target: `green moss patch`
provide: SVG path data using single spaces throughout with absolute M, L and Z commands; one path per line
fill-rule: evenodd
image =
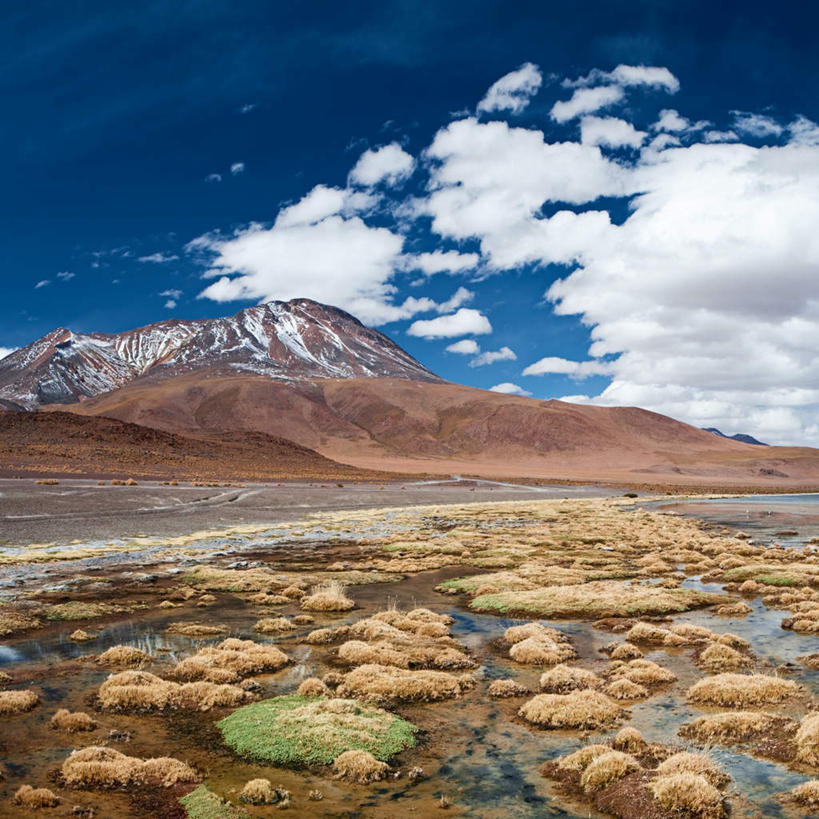
M 416 745 L 417 726 L 377 707 L 345 699 L 310 698 L 298 695 L 287 695 L 259 702 L 240 708 L 217 724 L 228 746 L 240 756 L 283 766 L 299 767 L 320 764 L 330 764 L 342 753 L 349 750 L 365 750 L 383 762 L 404 749 Z
M 250 819 L 249 814 L 216 795 L 204 785 L 200 786 L 186 796 L 178 799 L 184 808 L 189 819 Z

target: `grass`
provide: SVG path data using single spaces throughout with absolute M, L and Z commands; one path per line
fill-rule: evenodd
M 796 736 L 796 760 L 815 767 L 819 765 L 819 712 L 810 712 L 801 721 Z
M 696 657 L 697 666 L 708 673 L 716 673 L 743 670 L 752 664 L 752 659 L 729 646 L 719 643 L 711 643 Z
M 359 784 L 367 784 L 384 779 L 389 774 L 391 770 L 388 764 L 377 759 L 370 752 L 359 750 L 349 750 L 339 755 L 333 763 L 333 771 L 336 778 Z
M 519 716 L 529 722 L 548 729 L 599 729 L 613 726 L 621 718 L 622 710 L 615 702 L 605 695 L 592 690 L 582 690 L 563 695 L 557 694 L 539 694 L 522 706 L 518 712 Z
M 602 680 L 593 672 L 589 670 L 560 664 L 541 675 L 539 682 L 540 690 L 545 693 L 551 693 L 564 694 L 574 690 L 595 689 L 602 686 Z
M 89 715 L 83 712 L 70 712 L 66 709 L 59 709 L 53 716 L 50 722 L 52 728 L 70 733 L 84 732 L 96 730 L 97 725 L 96 721 Z
M 48 620 L 57 621 L 67 621 L 93 619 L 132 611 L 134 607 L 108 603 L 93 603 L 78 601 L 71 601 L 64 603 L 55 604 L 45 608 L 45 615 Z
M 673 755 L 661 763 L 657 769 L 658 775 L 664 776 L 682 773 L 689 773 L 703 776 L 712 786 L 720 788 L 728 784 L 730 777 L 726 774 L 705 754 L 686 752 L 681 752 Z
M 249 814 L 216 795 L 204 785 L 201 785 L 189 794 L 178 800 L 186 812 L 188 819 L 250 819 Z
M 610 750 L 593 759 L 583 772 L 580 783 L 585 793 L 590 794 L 598 792 L 618 780 L 633 772 L 640 770 L 641 766 L 637 760 L 629 754 L 621 751 Z
M 798 786 L 791 791 L 790 795 L 795 802 L 801 806 L 815 811 L 819 811 L 819 780 L 810 780 Z
M 428 670 L 408 670 L 375 664 L 367 664 L 359 667 L 345 675 L 344 681 L 338 690 L 343 696 L 351 696 L 380 703 L 401 702 L 430 702 L 458 697 L 465 690 L 472 687 L 473 681 L 468 677 L 458 677 L 447 672 Z
M 736 711 L 705 716 L 683 726 L 679 732 L 681 736 L 703 743 L 733 744 L 768 735 L 773 729 L 792 723 L 786 717 L 753 711 Z
M 28 690 L 12 690 L 10 691 L 0 691 L 0 715 L 9 715 L 23 713 L 30 711 L 39 704 L 40 700 L 39 696 L 36 692 Z
M 22 807 L 34 809 L 57 807 L 60 803 L 60 798 L 50 790 L 46 788 L 34 788 L 29 785 L 22 785 L 15 793 L 12 799 L 13 803 Z
M 369 752 L 378 760 L 385 761 L 404 749 L 415 745 L 417 728 L 413 724 L 377 707 L 346 699 L 316 699 L 295 695 L 285 695 L 243 707 L 217 723 L 227 745 L 240 756 L 277 765 L 296 767 L 330 764 L 346 750 L 360 750 Z
M 111 748 L 100 746 L 91 746 L 72 752 L 63 764 L 61 771 L 64 783 L 69 787 L 82 789 L 115 788 L 140 786 L 146 783 L 170 787 L 179 783 L 198 782 L 200 778 L 194 769 L 179 760 L 168 757 L 151 758 L 144 760 L 126 755 Z
M 321 611 L 338 612 L 349 611 L 355 607 L 355 603 L 351 598 L 347 597 L 345 588 L 339 581 L 332 581 L 324 585 L 316 587 L 310 594 L 301 599 L 301 608 L 306 611 Z
M 489 685 L 488 692 L 489 696 L 495 698 L 505 698 L 525 696 L 531 693 L 530 689 L 512 679 L 495 680 Z
M 188 637 L 207 637 L 220 636 L 226 634 L 229 630 L 227 626 L 218 624 L 194 623 L 177 622 L 170 624 L 166 630 L 170 633 Z
M 676 815 L 686 815 L 704 819 L 722 819 L 726 814 L 722 795 L 718 789 L 709 783 L 705 777 L 694 773 L 682 772 L 659 777 L 650 784 L 652 795 L 662 807 Z
M 100 665 L 119 667 L 137 667 L 141 666 L 150 660 L 149 654 L 138 648 L 122 645 L 117 645 L 108 649 L 96 658 L 96 663 Z
M 177 679 L 190 681 L 202 680 L 220 683 L 231 683 L 253 674 L 274 672 L 287 665 L 290 661 L 287 655 L 275 646 L 234 638 L 228 638 L 217 645 L 205 647 L 195 654 L 180 661 L 173 670 L 172 675 Z
M 557 618 L 561 617 L 581 619 L 667 614 L 681 612 L 726 601 L 724 595 L 688 589 L 666 589 L 653 586 L 628 586 L 615 581 L 594 581 L 582 585 L 546 587 L 530 591 L 513 591 L 477 596 L 470 604 L 470 608 L 479 612 L 507 615 L 520 613 L 547 618 Z
M 759 674 L 749 675 L 725 673 L 702 679 L 687 690 L 687 698 L 692 702 L 725 707 L 745 708 L 749 706 L 779 703 L 800 693 L 800 687 L 792 681 Z

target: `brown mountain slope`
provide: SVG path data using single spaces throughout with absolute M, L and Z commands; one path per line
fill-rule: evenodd
M 315 480 L 363 480 L 384 479 L 384 475 L 334 462 L 303 446 L 260 432 L 220 433 L 216 438 L 184 436 L 103 417 L 87 417 L 65 412 L 32 413 L 0 411 L 0 475 L 77 476 L 220 480 L 232 479 L 261 480 L 296 478 Z
M 297 384 L 276 382 L 260 376 L 219 376 L 203 379 L 192 374 L 157 383 L 137 383 L 70 407 L 72 411 L 110 416 L 148 426 L 176 431 L 255 430 L 286 437 L 335 460 L 365 468 L 419 472 L 479 474 L 491 477 L 529 477 L 551 479 L 624 481 L 630 483 L 784 488 L 819 485 L 819 451 L 806 448 L 757 447 L 723 438 L 666 417 L 636 408 L 604 408 L 509 396 L 443 382 L 421 382 L 387 378 L 305 380 Z

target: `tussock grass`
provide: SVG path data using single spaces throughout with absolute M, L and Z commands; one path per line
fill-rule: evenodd
M 705 743 L 732 744 L 749 740 L 767 735 L 775 728 L 792 723 L 786 717 L 753 711 L 735 711 L 701 717 L 683 726 L 679 732 L 681 736 Z
M 23 785 L 17 790 L 12 798 L 13 803 L 21 807 L 32 809 L 48 808 L 57 807 L 60 803 L 60 798 L 49 789 L 45 788 L 34 788 L 29 785 Z
M 705 754 L 688 752 L 679 752 L 669 757 L 658 766 L 657 771 L 658 775 L 663 776 L 684 773 L 696 774 L 702 776 L 712 785 L 717 788 L 722 788 L 730 781 L 730 777 L 723 771 Z
M 170 633 L 193 638 L 200 637 L 212 637 L 226 634 L 229 630 L 227 626 L 216 624 L 177 622 L 169 625 L 166 630 Z
M 247 701 L 249 694 L 238 686 L 201 681 L 181 684 L 166 680 L 144 671 L 125 671 L 113 675 L 103 682 L 98 693 L 98 699 L 102 707 L 109 710 L 126 711 L 144 711 L 173 709 L 207 711 L 214 707 L 239 705 Z
M 304 637 L 303 642 L 318 645 L 331 643 L 338 639 L 342 639 L 349 633 L 349 629 L 318 628 L 312 631 Z
M 149 655 L 142 650 L 134 647 L 123 645 L 116 645 L 106 650 L 96 658 L 96 664 L 112 667 L 140 667 L 150 660 Z
M 92 731 L 96 729 L 97 725 L 96 721 L 89 715 L 83 712 L 70 712 L 66 709 L 59 709 L 53 716 L 50 722 L 50 726 L 54 729 L 71 733 Z
M 507 698 L 525 696 L 531 693 L 530 689 L 523 685 L 512 679 L 500 679 L 494 681 L 489 685 L 488 692 L 489 696 L 495 698 Z
M 641 685 L 650 686 L 656 686 L 674 682 L 677 678 L 673 672 L 648 659 L 642 658 L 629 661 L 613 668 L 611 673 L 613 678 L 625 680 Z
M 112 788 L 128 787 L 150 783 L 170 787 L 178 783 L 198 782 L 200 778 L 194 769 L 179 760 L 169 757 L 161 757 L 144 760 L 126 755 L 111 748 L 99 746 L 91 746 L 72 752 L 63 763 L 61 771 L 63 780 L 68 787 L 83 789 Z
M 649 689 L 642 685 L 625 678 L 620 678 L 612 681 L 605 687 L 604 692 L 607 696 L 617 700 L 632 700 L 643 699 L 649 697 L 650 693 Z
M 797 760 L 814 767 L 819 766 L 819 712 L 814 711 L 806 715 L 801 721 L 795 738 L 797 747 L 796 756 Z
M 819 812 L 819 780 L 814 779 L 799 785 L 790 792 L 792 799 L 800 806 Z
M 258 778 L 249 781 L 245 784 L 240 794 L 240 801 L 254 805 L 274 804 L 280 801 L 281 797 L 281 791 L 273 787 L 269 779 L 262 778 Z
M 429 702 L 454 698 L 473 685 L 471 678 L 458 677 L 447 672 L 427 670 L 408 670 L 375 664 L 367 664 L 359 667 L 345 675 L 344 680 L 338 690 L 342 696 L 349 696 L 381 703 L 418 701 Z
M 634 659 L 638 659 L 643 657 L 643 652 L 631 642 L 623 642 L 625 643 L 618 644 L 610 651 L 609 655 L 612 660 L 619 660 L 626 661 Z
M 194 791 L 178 800 L 186 812 L 188 819 L 250 819 L 249 814 L 220 797 L 203 785 L 199 785 Z
M 360 784 L 367 784 L 384 779 L 391 770 L 388 764 L 379 760 L 369 752 L 360 750 L 349 750 L 339 755 L 333 763 L 333 771 L 336 778 Z
M 612 742 L 612 746 L 614 749 L 631 753 L 638 753 L 646 749 L 647 743 L 640 731 L 631 726 L 627 726 L 619 730 Z
M 576 751 L 561 757 L 557 761 L 557 769 L 561 771 L 571 771 L 579 773 L 583 772 L 593 760 L 611 751 L 611 749 L 608 745 L 600 744 L 594 744 L 585 746 Z
M 519 708 L 518 714 L 527 721 L 544 728 L 596 729 L 614 726 L 623 714 L 622 709 L 612 700 L 604 694 L 591 690 L 582 690 L 563 695 L 557 694 L 539 694 Z
M 0 715 L 9 715 L 23 713 L 30 711 L 39 704 L 40 700 L 39 696 L 36 692 L 29 690 L 12 690 L 10 691 L 0 691 Z
M 802 656 L 797 658 L 800 662 L 808 668 L 814 670 L 819 670 L 819 652 L 814 654 Z
M 696 658 L 696 666 L 709 673 L 717 673 L 742 670 L 749 667 L 753 663 L 752 659 L 727 645 L 720 643 L 710 643 Z
M 709 783 L 706 778 L 697 774 L 684 772 L 659 777 L 652 782 L 650 786 L 653 796 L 662 807 L 676 814 L 692 816 L 698 819 L 722 819 L 726 814 L 722 795 L 719 790 Z
M 75 642 L 86 642 L 94 639 L 94 636 L 89 634 L 83 630 L 77 629 L 69 635 L 68 639 Z
M 792 681 L 759 674 L 749 675 L 725 673 L 700 680 L 687 690 L 687 699 L 692 702 L 728 707 L 741 708 L 757 705 L 776 704 L 800 693 L 800 687 Z
M 587 794 L 593 794 L 605 788 L 614 782 L 640 769 L 640 763 L 630 754 L 615 750 L 611 750 L 594 758 L 583 772 L 581 778 L 581 786 Z
M 547 638 L 529 637 L 513 645 L 509 650 L 510 658 L 522 664 L 533 665 L 552 665 L 576 658 L 577 654 L 571 645 L 567 643 L 557 643 Z
M 297 695 L 287 695 L 252 704 L 239 709 L 217 724 L 228 746 L 241 756 L 284 766 L 300 766 L 331 763 L 341 754 L 349 750 L 367 751 L 384 762 L 402 750 L 415 744 L 416 726 L 380 708 L 348 699 L 312 699 Z
M 299 686 L 297 692 L 300 696 L 307 697 L 322 697 L 331 695 L 330 689 L 320 678 L 312 677 L 304 680 Z
M 78 601 L 70 601 L 63 603 L 55 604 L 46 608 L 45 615 L 48 620 L 70 621 L 75 620 L 94 619 L 132 611 L 134 607 L 115 604 Z
M 676 634 L 669 629 L 651 623 L 639 622 L 630 629 L 626 635 L 627 640 L 633 643 L 642 643 L 672 647 L 677 647 L 689 645 L 690 641 L 684 636 Z
M 276 618 L 263 618 L 257 621 L 253 627 L 254 631 L 264 634 L 274 634 L 294 630 L 297 626 L 286 617 L 280 617 Z
M 302 598 L 300 604 L 302 609 L 308 611 L 342 612 L 352 610 L 355 606 L 355 602 L 347 596 L 345 586 L 337 581 L 332 581 L 326 584 L 316 587 L 309 595 Z
M 664 614 L 685 611 L 695 608 L 725 602 L 725 595 L 709 593 L 688 589 L 665 589 L 654 586 L 628 586 L 616 581 L 592 581 L 581 585 L 565 586 L 551 586 L 528 591 L 511 591 L 477 596 L 469 605 L 473 610 L 486 613 L 507 614 L 519 613 L 548 618 L 598 619 L 608 617 L 627 617 Z
M 545 693 L 564 694 L 574 690 L 595 689 L 602 686 L 602 681 L 593 671 L 561 664 L 542 674 L 539 681 L 540 690 Z
M 175 678 L 189 681 L 202 680 L 220 683 L 231 683 L 253 674 L 274 672 L 287 665 L 290 661 L 287 655 L 277 647 L 252 641 L 235 638 L 228 638 L 217 645 L 203 648 L 195 654 L 177 663 L 172 673 Z

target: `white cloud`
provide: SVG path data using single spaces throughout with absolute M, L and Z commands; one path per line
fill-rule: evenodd
M 519 386 L 510 382 L 503 382 L 490 388 L 490 391 L 504 394 L 525 396 L 529 396 L 532 394 Z
M 482 353 L 468 363 L 471 368 L 492 364 L 498 361 L 513 360 L 517 360 L 517 357 L 513 350 L 506 346 L 502 346 L 498 351 L 487 351 Z
M 473 339 L 464 339 L 449 345 L 446 347 L 446 351 L 453 353 L 467 355 L 472 355 L 477 354 L 480 350 L 478 343 Z
M 519 113 L 527 107 L 532 96 L 538 92 L 542 82 L 542 76 L 538 66 L 528 61 L 518 69 L 503 76 L 490 87 L 482 100 L 478 103 L 477 110 L 489 112 L 498 111 L 508 111 L 514 114 Z
M 819 125 L 800 114 L 788 127 L 792 141 L 800 144 L 815 145 L 819 144 Z
M 595 68 L 588 74 L 575 80 L 564 80 L 563 87 L 578 87 L 610 83 L 625 86 L 631 86 L 646 85 L 663 89 L 672 94 L 678 92 L 680 85 L 678 80 L 666 67 L 644 66 L 635 66 L 620 64 L 612 71 L 606 72 Z
M 169 299 L 165 302 L 164 307 L 167 309 L 173 309 L 177 306 L 177 302 L 173 299 Z
M 556 357 L 545 357 L 525 368 L 522 374 L 528 376 L 550 374 L 558 374 L 567 375 L 575 379 L 584 379 L 590 376 L 599 375 L 610 375 L 613 371 L 611 363 L 602 361 L 587 361 L 579 362 Z
M 429 276 L 439 273 L 460 273 L 473 268 L 479 263 L 480 257 L 478 253 L 460 253 L 456 251 L 443 251 L 437 250 L 432 252 L 428 252 L 406 257 L 406 269 L 410 270 L 415 269 L 421 270 L 425 275 Z
M 681 142 L 679 138 L 669 133 L 660 133 L 652 139 L 647 148 L 653 151 L 659 151 L 664 150 L 669 147 L 673 147 L 681 145 Z
M 674 132 L 684 131 L 690 128 L 690 121 L 685 117 L 681 116 L 677 110 L 673 109 L 664 109 L 660 111 L 658 120 L 651 126 L 653 130 L 659 131 Z
M 488 319 L 477 310 L 468 308 L 460 308 L 456 313 L 429 320 L 419 320 L 414 322 L 407 331 L 409 335 L 428 339 L 441 338 L 448 338 L 466 335 L 478 335 L 492 333 L 492 327 Z
M 621 101 L 625 95 L 622 87 L 618 85 L 610 85 L 588 88 L 579 88 L 575 90 L 571 98 L 566 101 L 560 101 L 554 104 L 550 112 L 553 119 L 558 122 L 565 122 L 584 114 L 591 113 Z
M 50 284 L 50 280 L 44 279 L 46 280 L 41 280 L 37 282 L 34 286 L 34 289 L 40 289 Z
M 244 162 L 235 162 L 231 164 L 230 169 L 231 175 L 236 176 L 244 172 L 246 167 Z
M 609 147 L 629 146 L 637 149 L 644 140 L 646 133 L 635 129 L 633 125 L 620 118 L 587 116 L 581 120 L 581 143 L 591 145 L 600 145 Z
M 218 173 L 209 173 L 205 178 L 206 183 L 214 183 L 222 181 L 222 175 Z
M 352 184 L 368 187 L 372 187 L 382 182 L 389 186 L 393 186 L 407 179 L 413 172 L 415 165 L 415 160 L 409 153 L 405 152 L 397 142 L 394 142 L 376 149 L 369 149 L 363 153 L 351 171 L 349 177 Z
M 0 347 L 0 360 L 10 355 L 19 348 L 14 348 Z
M 464 304 L 468 303 L 474 299 L 474 293 L 464 287 L 459 287 L 449 299 L 437 305 L 435 308 L 439 313 L 447 313 L 460 307 Z
M 73 272 L 69 271 L 61 271 L 56 274 L 57 278 L 61 280 L 66 282 L 72 280 L 77 275 Z
M 170 299 L 177 300 L 181 297 L 183 291 L 178 289 L 169 289 L 160 292 L 158 296 L 165 297 L 169 297 Z
M 138 261 L 144 263 L 153 263 L 162 264 L 171 262 L 180 259 L 177 255 L 169 253 L 159 252 L 154 253 L 149 255 L 138 257 Z
M 239 114 L 246 114 L 251 112 L 257 107 L 257 103 L 248 103 L 242 105 L 239 109 Z
M 754 113 L 734 111 L 734 129 L 743 133 L 762 138 L 781 135 L 785 129 L 771 117 Z
M 720 142 L 733 142 L 738 141 L 739 138 L 735 132 L 731 130 L 709 130 L 704 133 L 703 136 L 704 141 L 709 143 Z

